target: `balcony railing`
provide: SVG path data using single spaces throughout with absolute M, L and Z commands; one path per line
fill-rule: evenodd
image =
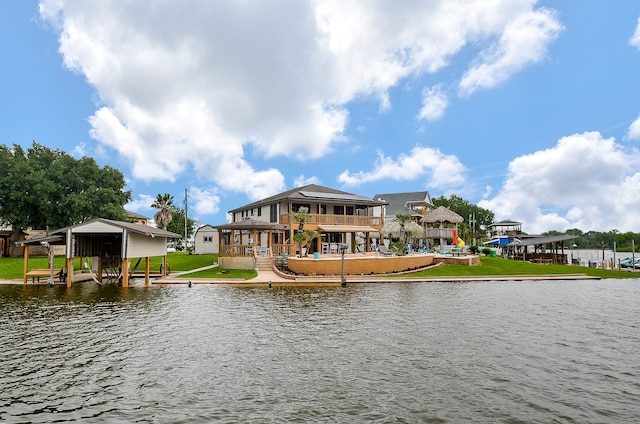
M 219 246 L 219 256 L 226 257 L 234 256 L 239 257 L 243 256 L 247 257 L 252 256 L 263 256 L 269 252 L 267 247 L 257 246 L 250 244 L 223 245 Z M 293 244 L 273 244 L 271 247 L 271 252 L 272 256 L 281 256 L 285 253 L 290 256 L 295 255 L 296 251 L 296 246 Z
M 319 225 L 343 225 L 366 226 L 373 227 L 377 229 L 381 229 L 383 224 L 382 217 L 355 215 L 344 215 L 322 214 L 310 214 L 311 218 L 307 223 Z M 280 223 L 284 225 L 290 225 L 296 221 L 293 219 L 291 214 L 282 214 L 280 217 Z

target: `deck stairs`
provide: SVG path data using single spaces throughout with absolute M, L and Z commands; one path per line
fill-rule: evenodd
M 273 267 L 271 258 L 268 256 L 257 256 L 256 259 L 256 271 L 272 271 Z

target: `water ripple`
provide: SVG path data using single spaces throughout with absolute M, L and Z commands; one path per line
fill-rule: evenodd
M 637 279 L 564 282 L 499 282 L 350 285 L 346 288 L 324 287 L 250 288 L 221 286 L 122 288 L 112 286 L 80 285 L 72 288 L 40 286 L 0 286 L 0 363 L 0 419 L 4 422 L 254 422 L 258 423 L 305 422 L 441 423 L 450 422 L 630 422 L 640 417 L 640 362 L 637 354 L 640 344 L 636 310 L 640 299 L 640 283 Z

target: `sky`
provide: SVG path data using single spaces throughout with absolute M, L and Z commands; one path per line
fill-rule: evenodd
M 182 208 L 187 190 L 189 217 L 215 226 L 226 222 L 227 211 L 297 186 L 314 183 L 369 197 L 379 193 L 428 191 L 432 197 L 456 195 L 493 211 L 497 220 L 519 220 L 528 234 L 577 228 L 586 231 L 640 231 L 640 3 L 636 0 L 597 1 L 469 0 L 320 0 L 224 1 L 158 0 L 154 1 L 8 0 L 0 2 L 0 144 L 30 146 L 32 141 L 120 169 L 134 197 L 127 209 L 152 217 L 150 205 L 158 193 L 169 193 Z

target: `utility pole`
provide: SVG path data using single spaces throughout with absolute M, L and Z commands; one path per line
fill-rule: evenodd
M 186 188 L 185 191 L 185 197 L 184 201 L 185 205 L 185 215 L 184 226 L 185 232 L 184 247 L 184 251 L 186 254 L 187 250 L 187 246 L 188 230 L 187 232 L 188 226 L 188 220 L 187 215 L 188 217 L 188 210 L 187 212 L 188 206 L 188 192 Z
M 476 231 L 475 230 L 476 220 L 475 213 L 471 213 L 470 215 L 469 213 L 469 224 L 471 228 L 472 234 L 472 245 L 475 246 L 476 244 L 476 240 L 475 235 Z

